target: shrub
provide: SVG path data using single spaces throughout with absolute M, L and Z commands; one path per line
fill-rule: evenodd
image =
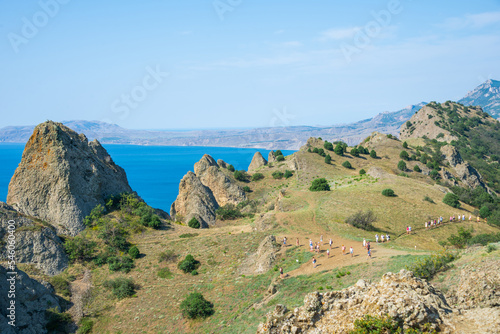
M 412 123 L 409 121 L 406 122 L 406 127 L 409 128 L 412 126 Z
M 403 147 L 403 148 L 407 149 L 408 147 L 408 145 L 406 141 L 405 142 L 404 141 L 402 145 Z
M 247 180 L 247 176 L 246 172 L 242 170 L 238 170 L 233 173 L 234 178 L 239 181 L 245 182 Z
M 190 293 L 185 300 L 181 302 L 180 307 L 181 312 L 183 316 L 190 319 L 203 318 L 210 316 L 214 313 L 214 308 L 213 304 L 205 299 L 201 293 Z
M 169 279 L 173 277 L 173 273 L 171 272 L 169 268 L 165 267 L 166 268 L 162 268 L 157 271 L 157 276 L 164 279 Z
M 255 173 L 254 175 L 253 173 L 251 180 L 254 181 L 258 181 L 264 178 L 264 175 L 261 173 Z
M 423 200 L 433 204 L 435 204 L 435 203 L 429 196 L 425 196 Z
M 54 307 L 55 308 L 50 308 L 45 311 L 47 322 L 46 326 L 45 324 L 46 329 L 52 332 L 53 331 L 57 333 L 64 328 L 65 325 L 72 322 L 71 315 L 65 312 L 60 312 L 58 308 Z
M 402 171 L 404 171 L 408 168 L 407 167 L 406 163 L 402 160 L 401 159 L 398 163 L 397 168 Z
M 185 259 L 179 262 L 177 267 L 185 273 L 189 273 L 196 269 L 200 266 L 200 262 L 194 259 L 194 258 L 191 254 L 187 254 L 189 255 L 186 255 Z
M 293 176 L 293 172 L 292 172 L 289 170 L 285 170 L 284 177 L 287 179 Z
M 344 147 L 341 143 L 337 143 L 334 150 L 335 154 L 340 155 L 338 156 L 342 156 L 343 155 L 345 151 L 344 152 Z
M 409 156 L 408 152 L 404 151 L 401 151 L 399 157 L 404 160 L 408 161 L 409 160 Z
M 227 167 L 227 169 L 231 172 L 235 172 L 235 169 L 233 165 L 229 164 Z
M 353 148 L 352 150 L 351 148 L 350 154 L 355 157 L 359 157 L 359 152 L 357 148 Z
M 198 233 L 185 233 L 180 235 L 179 234 L 179 238 L 188 238 L 195 237 L 199 235 Z
M 243 189 L 243 191 L 248 193 L 252 191 L 251 190 L 249 186 L 244 186 Z
M 367 172 L 363 169 L 360 169 L 359 171 L 359 175 L 365 175 L 366 173 Z
M 417 172 L 421 172 L 421 170 L 419 166 L 417 165 L 416 164 L 413 168 L 414 171 Z
M 480 244 L 484 246 L 488 244 L 488 243 L 492 243 L 499 242 L 500 240 L 500 233 L 496 233 L 498 234 L 479 234 L 472 237 L 467 241 L 468 245 L 471 245 Z
M 195 276 L 198 275 L 198 271 L 197 270 L 193 270 L 191 273 L 191 275 Z
M 174 262 L 177 260 L 177 256 L 173 250 L 166 250 L 168 251 L 161 252 L 158 256 L 158 262 L 164 262 L 162 261 L 169 262 Z
M 458 235 L 453 234 L 447 239 L 450 244 L 455 247 L 460 249 L 465 247 L 469 242 L 472 238 L 472 232 L 473 232 L 472 228 L 467 230 L 462 227 L 459 227 L 458 231 Z
M 325 160 L 324 160 L 326 164 L 330 164 L 332 159 L 330 155 L 329 154 L 325 156 Z
M 71 262 L 79 261 L 83 262 L 91 260 L 96 246 L 96 243 L 89 240 L 82 236 L 75 236 L 77 237 L 67 239 L 64 244 L 64 248 Z
M 279 171 L 276 171 L 272 173 L 273 178 L 275 179 L 279 179 L 283 178 L 284 175 L 283 172 Z
M 325 151 L 321 148 L 319 149 L 318 150 L 318 154 L 321 156 L 325 157 L 326 155 Z
M 382 190 L 382 195 L 389 197 L 393 197 L 395 196 L 395 192 L 391 189 L 389 188 Z
M 438 171 L 434 169 L 429 173 L 429 174 L 432 179 L 437 180 L 440 176 Z
M 344 161 L 342 164 L 342 166 L 348 169 L 351 169 L 352 167 L 349 161 Z
M 460 206 L 459 198 L 456 194 L 452 193 L 448 193 L 444 196 L 443 200 L 443 204 L 444 203 L 455 208 L 459 208 Z
M 485 218 L 489 217 L 491 214 L 490 208 L 487 206 L 485 205 L 480 208 L 479 213 L 480 217 Z
M 409 266 L 406 266 L 406 269 L 413 272 L 415 276 L 424 279 L 429 280 L 438 272 L 442 269 L 447 267 L 447 264 L 453 261 L 458 258 L 458 254 L 451 252 L 444 252 L 437 254 L 426 257 L 424 259 L 420 260 Z
M 319 153 L 319 149 L 315 147 L 315 149 L 314 147 L 312 152 L 315 153 Z
M 334 149 L 334 148 L 333 144 L 327 141 L 325 141 L 324 146 L 324 148 L 330 151 L 333 151 Z
M 133 214 L 134 214 L 140 217 L 140 222 L 143 226 L 150 227 L 155 229 L 159 228 L 161 222 L 159 218 L 154 212 L 153 208 L 152 208 L 144 203 L 141 203 L 137 209 L 133 210 Z
M 189 227 L 197 229 L 201 227 L 201 225 L 198 220 L 194 217 L 193 217 L 189 220 L 188 225 Z
M 496 247 L 494 245 L 490 244 L 489 244 L 486 249 L 486 252 L 489 253 L 490 253 L 496 250 Z
M 309 189 L 311 191 L 330 191 L 330 187 L 327 180 L 324 178 L 320 178 L 312 181 L 312 184 Z
M 232 220 L 240 218 L 245 216 L 241 213 L 241 212 L 234 204 L 230 203 L 229 203 L 224 206 L 220 207 L 216 210 L 216 215 L 218 219 L 225 220 Z
M 346 219 L 346 223 L 355 227 L 358 228 L 369 231 L 373 231 L 375 227 L 371 224 L 376 221 L 376 217 L 372 210 L 368 210 L 364 212 L 360 210 Z
M 64 296 L 70 296 L 70 285 L 69 281 L 64 278 L 63 276 L 59 275 L 55 276 L 54 276 L 49 279 L 50 284 L 53 286 L 56 292 L 57 293 Z
M 134 263 L 132 258 L 128 256 L 118 257 L 112 256 L 107 259 L 108 265 L 110 271 L 121 271 L 125 273 L 127 273 L 131 271 L 134 267 Z
M 133 259 L 139 258 L 140 252 L 137 246 L 133 245 L 128 251 L 129 256 Z
M 79 323 L 79 327 L 76 333 L 79 334 L 86 334 L 91 333 L 94 323 L 91 319 L 85 317 L 81 319 Z
M 278 155 L 276 158 L 277 161 L 280 162 L 285 160 L 285 157 L 282 155 Z
M 113 294 L 116 298 L 121 299 L 129 297 L 135 294 L 136 287 L 133 280 L 129 278 L 118 277 L 114 279 L 108 280 L 103 283 L 103 285 L 106 289 L 111 290 Z
M 100 204 L 91 210 L 91 211 L 89 215 L 84 218 L 84 224 L 89 227 L 94 225 L 94 221 L 95 222 L 100 218 L 102 217 L 105 211 L 105 207 L 104 207 Z
M 370 157 L 374 159 L 377 158 L 377 154 L 375 150 L 371 150 L 370 153 Z
M 275 155 L 277 156 L 281 156 L 279 155 L 283 156 L 283 154 L 281 150 L 276 150 Z
M 369 315 L 365 315 L 363 318 L 355 320 L 354 325 L 354 329 L 349 333 L 354 334 L 382 333 L 397 333 L 399 328 L 397 322 L 388 316 L 384 317 L 376 317 Z

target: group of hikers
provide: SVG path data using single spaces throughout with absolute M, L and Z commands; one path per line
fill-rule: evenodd
M 439 218 L 432 220 L 426 221 L 424 224 L 425 229 L 430 229 L 435 227 L 444 223 L 444 219 L 441 215 Z M 465 214 L 459 214 L 456 216 L 454 215 L 449 217 L 449 222 L 455 222 L 466 221 L 466 217 Z M 476 216 L 476 221 L 479 223 L 481 221 L 480 216 Z M 473 218 L 470 214 L 467 221 L 472 222 Z M 485 217 L 485 222 L 487 222 L 487 220 Z

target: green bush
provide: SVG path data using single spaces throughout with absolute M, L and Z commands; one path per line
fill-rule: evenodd
M 90 214 L 84 218 L 84 224 L 89 227 L 93 226 L 96 221 L 104 215 L 105 211 L 105 207 L 104 207 L 100 204 L 95 207 L 95 208 L 91 210 Z
M 314 147 L 312 152 L 315 153 L 319 153 L 319 149 L 315 147 Z
M 61 275 L 56 275 L 58 276 L 54 276 L 49 279 L 50 284 L 53 286 L 56 292 L 57 293 L 63 296 L 70 296 L 70 284 L 68 280 L 66 279 Z
M 346 219 L 346 223 L 353 226 L 364 230 L 371 231 L 375 230 L 373 224 L 377 219 L 373 211 L 369 210 L 368 210 L 364 212 L 360 210 Z
M 196 269 L 200 266 L 200 262 L 194 259 L 194 258 L 191 254 L 187 254 L 189 255 L 186 255 L 185 259 L 179 262 L 177 267 L 185 273 L 189 273 Z
M 191 275 L 195 276 L 198 275 L 198 271 L 197 270 L 193 270 L 191 273 Z
M 276 150 L 275 152 L 275 156 L 281 156 L 279 155 L 283 156 L 283 154 L 281 150 Z
M 375 150 L 371 150 L 370 153 L 370 157 L 374 159 L 377 158 L 377 154 Z
M 348 169 L 351 169 L 352 167 L 349 161 L 344 161 L 342 164 L 342 166 Z
M 249 186 L 244 186 L 243 189 L 243 191 L 247 193 L 251 192 L 251 190 Z
M 248 176 L 247 176 L 246 172 L 242 170 L 238 170 L 233 173 L 234 178 L 239 181 L 245 182 L 246 181 Z
M 324 146 L 324 148 L 330 151 L 333 151 L 334 149 L 334 148 L 333 144 L 327 141 L 325 141 Z
M 429 196 L 425 196 L 423 200 L 433 204 L 435 204 L 435 203 Z
M 231 172 L 235 172 L 235 169 L 233 165 L 229 164 L 227 167 L 227 169 Z
M 428 280 L 432 278 L 436 273 L 443 269 L 447 267 L 447 264 L 453 261 L 458 258 L 458 254 L 448 251 L 426 257 L 422 259 L 417 261 L 413 264 L 409 266 L 406 266 L 406 269 L 413 272 L 415 276 L 424 279 Z
M 496 247 L 494 245 L 490 244 L 489 244 L 486 249 L 486 252 L 489 253 L 490 253 L 496 250 Z
M 397 168 L 402 171 L 404 171 L 408 168 L 407 167 L 406 163 L 402 160 L 401 159 L 398 163 Z
M 447 241 L 453 246 L 460 249 L 464 248 L 469 243 L 472 238 L 472 235 L 473 229 L 464 229 L 463 227 L 459 227 L 458 231 L 458 235 L 453 234 L 449 237 L 448 237 Z
M 496 233 L 498 234 L 479 234 L 474 236 L 469 239 L 468 238 L 467 244 L 470 245 L 480 244 L 484 246 L 488 244 L 489 243 L 493 243 L 500 242 L 500 233 Z
M 92 329 L 93 329 L 94 323 L 91 319 L 85 317 L 81 319 L 79 323 L 79 327 L 76 333 L 79 334 L 86 334 L 91 333 Z
M 68 255 L 71 262 L 75 262 L 78 261 L 83 262 L 91 260 L 93 256 L 94 250 L 96 246 L 95 242 L 89 240 L 82 236 L 75 236 L 77 237 L 65 239 L 64 247 L 65 251 Z
M 169 279 L 173 277 L 173 273 L 171 272 L 169 268 L 165 267 L 166 268 L 162 268 L 157 271 L 157 276 L 163 279 Z
M 311 191 L 330 191 L 330 187 L 327 180 L 324 178 L 320 178 L 312 181 L 312 184 L 309 189 Z
M 460 208 L 461 205 L 459 201 L 459 197 L 456 194 L 452 193 L 447 193 L 444 197 L 443 199 L 443 203 L 455 208 Z
M 128 256 L 117 257 L 113 256 L 114 257 L 109 257 L 107 261 L 110 271 L 121 271 L 125 273 L 127 273 L 131 271 L 134 267 L 134 263 L 132 258 Z
M 133 280 L 129 278 L 118 277 L 114 279 L 108 280 L 103 283 L 104 288 L 111 290 L 113 294 L 116 298 L 121 299 L 129 297 L 135 294 L 136 287 Z
M 409 159 L 409 155 L 407 151 L 401 151 L 399 157 L 404 160 L 408 161 Z
M 363 169 L 360 169 L 359 174 L 360 175 L 365 175 L 366 173 L 367 172 Z
M 326 164 L 330 164 L 332 159 L 330 155 L 328 153 L 325 157 L 325 162 Z
M 365 315 L 363 318 L 355 320 L 354 325 L 354 329 L 349 333 L 354 334 L 358 334 L 381 333 L 398 333 L 399 328 L 397 322 L 388 316 L 384 317 L 376 317 L 369 315 Z
M 342 156 L 344 153 L 345 152 L 344 147 L 342 144 L 343 143 L 337 143 L 334 150 L 335 154 L 340 155 L 338 156 Z
M 194 217 L 193 217 L 189 220 L 188 225 L 189 227 L 197 229 L 201 227 L 201 225 L 198 220 Z
M 140 223 L 144 226 L 156 229 L 160 228 L 161 222 L 158 216 L 154 213 L 154 209 L 144 203 L 140 203 L 143 205 L 140 205 L 137 209 L 133 210 L 133 214 L 134 214 L 140 217 Z
M 487 206 L 485 205 L 481 207 L 479 211 L 480 217 L 484 218 L 488 218 L 491 214 L 490 208 Z
M 406 141 L 405 142 L 404 141 L 402 145 L 403 147 L 403 148 L 407 149 L 408 147 L 408 145 Z
M 254 181 L 258 181 L 264 178 L 264 175 L 261 173 L 255 173 L 254 175 L 253 173 L 251 180 Z
M 431 178 L 435 180 L 439 178 L 440 176 L 438 171 L 434 169 L 432 170 L 431 170 L 429 174 Z
M 325 157 L 326 155 L 325 151 L 321 148 L 319 149 L 318 150 L 318 154 L 321 156 Z
M 240 218 L 245 216 L 241 212 L 234 204 L 230 203 L 229 203 L 224 206 L 220 207 L 216 210 L 216 215 L 218 219 L 225 220 L 232 220 Z
M 284 173 L 280 171 L 276 171 L 272 173 L 273 178 L 275 179 L 279 179 L 283 178 L 284 174 Z
M 292 172 L 289 170 L 285 170 L 284 175 L 285 178 L 287 179 L 293 176 L 293 172 Z
M 133 245 L 128 251 L 129 256 L 133 259 L 137 259 L 139 257 L 140 253 L 140 252 L 137 246 Z
M 355 157 L 359 157 L 359 152 L 357 148 L 353 148 L 352 150 L 351 148 L 350 154 Z
M 210 302 L 205 299 L 201 293 L 190 293 L 185 300 L 181 302 L 180 307 L 181 312 L 183 316 L 190 319 L 203 318 L 210 316 L 214 313 L 214 305 Z
M 280 162 L 285 160 L 285 157 L 282 155 L 278 155 L 277 157 L 276 155 L 276 159 L 279 163 Z
M 164 261 L 168 263 L 169 262 L 174 262 L 177 260 L 177 256 L 173 250 L 166 250 L 168 251 L 161 252 L 158 256 L 158 262 L 162 262 Z
M 413 168 L 413 169 L 415 172 L 419 172 L 420 174 L 421 170 L 420 167 L 417 165 L 416 164 Z
M 383 190 L 382 191 L 382 195 L 389 197 L 393 197 L 395 196 L 395 192 L 392 189 L 388 188 Z

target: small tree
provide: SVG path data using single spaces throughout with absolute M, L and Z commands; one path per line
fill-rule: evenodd
M 242 171 L 238 170 L 233 173 L 234 178 L 239 181 L 245 182 L 247 180 L 247 176 L 245 171 Z
M 374 230 L 374 226 L 372 224 L 376 221 L 376 217 L 372 210 L 367 210 L 366 212 L 360 211 L 350 216 L 346 219 L 346 223 L 358 228 L 365 230 L 370 231 Z
M 359 157 L 359 152 L 357 148 L 353 148 L 352 150 L 351 148 L 350 154 L 355 157 Z
M 337 143 L 334 150 L 335 154 L 336 154 L 340 156 L 342 156 L 344 153 L 344 148 L 342 144 L 341 143 Z
M 197 229 L 200 228 L 201 225 L 197 219 L 198 218 L 193 217 L 189 220 L 188 225 L 189 227 Z
M 330 187 L 327 180 L 324 178 L 320 178 L 312 181 L 312 184 L 309 189 L 311 191 L 330 191 Z
M 139 257 L 140 253 L 140 252 L 137 246 L 133 245 L 135 246 L 133 246 L 129 249 L 128 253 L 131 258 L 136 259 Z
M 402 160 L 398 162 L 397 168 L 402 171 L 404 171 L 408 168 L 407 167 L 406 163 Z
M 330 151 L 333 151 L 334 149 L 333 144 L 327 141 L 325 141 L 324 146 L 324 148 Z
M 351 169 L 352 167 L 349 161 L 344 161 L 342 164 L 342 166 L 348 169 Z
M 273 178 L 275 179 L 279 179 L 283 178 L 284 174 L 284 173 L 280 171 L 276 171 L 272 173 Z
M 459 197 L 455 194 L 451 193 L 447 193 L 444 197 L 443 199 L 443 203 L 444 203 L 455 208 L 459 208 L 460 206 Z
M 387 197 L 393 197 L 395 196 L 395 192 L 391 189 L 389 188 L 382 190 L 382 195 L 386 196 Z
M 277 161 L 280 162 L 285 160 L 285 157 L 282 155 L 278 155 L 276 158 Z
M 370 152 L 370 157 L 374 159 L 378 158 L 377 157 L 377 154 L 375 150 L 372 149 Z
M 366 173 L 367 172 L 363 169 L 360 169 L 359 174 L 360 175 L 365 175 Z
M 196 269 L 200 266 L 200 262 L 194 259 L 194 258 L 191 254 L 187 254 L 189 255 L 186 255 L 185 259 L 179 262 L 177 267 L 185 273 L 189 273 Z
M 214 305 L 210 302 L 205 299 L 201 293 L 190 293 L 185 300 L 181 302 L 180 307 L 181 312 L 183 316 L 190 319 L 203 318 L 210 316 L 214 313 Z
M 278 156 L 283 155 L 282 151 L 280 150 L 276 150 L 275 155 Z
M 481 207 L 479 211 L 480 217 L 485 218 L 489 217 L 491 215 L 491 211 L 488 206 L 485 205 Z
M 326 164 L 330 164 L 332 159 L 330 155 L 328 154 L 327 156 L 326 154 L 325 161 Z
M 264 175 L 261 173 L 256 173 L 254 174 L 253 174 L 251 179 L 252 181 L 256 181 L 260 180 L 264 178 Z
M 409 155 L 407 151 L 401 151 L 399 157 L 404 160 L 408 161 L 409 159 Z
M 287 179 L 293 176 L 293 172 L 292 172 L 289 170 L 285 170 L 284 177 Z
M 417 165 L 416 164 L 413 168 L 414 171 L 417 172 L 421 172 L 421 170 L 419 166 Z
M 133 280 L 131 279 L 118 277 L 118 278 L 110 280 L 104 281 L 103 286 L 107 289 L 112 290 L 113 295 L 118 299 L 122 299 L 134 295 L 136 287 Z
M 405 142 L 404 141 L 402 145 L 403 147 L 403 148 L 407 149 L 408 147 L 408 145 L 406 141 Z
M 235 169 L 233 165 L 229 164 L 227 167 L 227 169 L 231 172 L 235 172 Z
M 251 192 L 251 190 L 249 186 L 244 186 L 243 188 L 244 192 L 248 192 L 247 193 Z

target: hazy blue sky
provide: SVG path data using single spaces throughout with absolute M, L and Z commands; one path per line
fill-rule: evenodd
M 34 124 L 50 119 L 58 121 L 71 119 L 104 120 L 129 128 L 213 128 L 297 125 L 328 125 L 355 121 L 373 116 L 379 112 L 396 110 L 422 101 L 458 99 L 488 78 L 500 79 L 500 1 L 420 1 L 252 0 L 72 1 L 64 0 L 22 1 L 0 0 L 0 126 Z

